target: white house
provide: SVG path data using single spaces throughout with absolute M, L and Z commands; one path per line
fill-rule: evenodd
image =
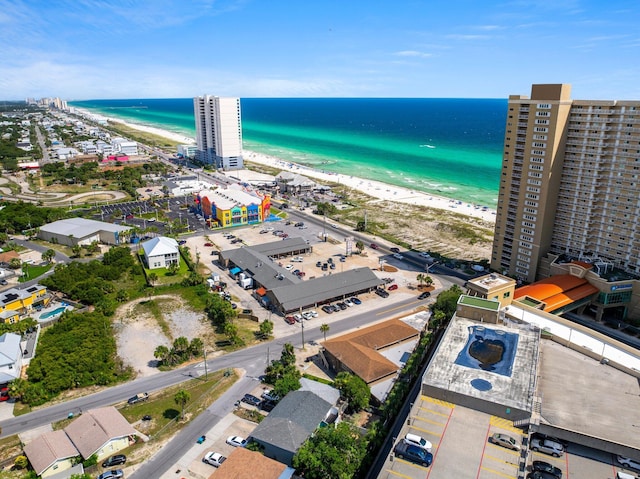
M 174 263 L 180 265 L 180 260 L 179 247 L 177 241 L 174 239 L 166 237 L 157 237 L 142 243 L 146 263 L 149 269 L 165 268 Z
M 115 152 L 130 156 L 134 156 L 138 155 L 138 147 L 136 142 L 127 140 L 121 137 L 112 139 L 112 145 Z
M 22 358 L 23 354 L 20 345 L 21 336 L 14 333 L 5 333 L 0 336 L 0 385 L 14 380 L 20 376 L 22 364 Z

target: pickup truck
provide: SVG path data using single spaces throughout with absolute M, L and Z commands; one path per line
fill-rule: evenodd
M 146 400 L 149 398 L 149 394 L 145 392 L 146 393 L 139 393 L 132 397 L 128 399 L 128 404 L 135 404 Z

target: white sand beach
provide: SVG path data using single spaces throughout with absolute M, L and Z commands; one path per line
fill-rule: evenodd
M 487 209 L 483 211 L 482 207 L 461 201 L 438 196 L 402 187 L 387 184 L 382 182 L 341 174 L 324 172 L 313 168 L 283 160 L 279 158 L 249 150 L 243 150 L 243 157 L 245 161 L 257 163 L 279 169 L 293 172 L 316 179 L 346 185 L 353 189 L 361 191 L 382 201 L 390 201 L 445 210 L 455 213 L 481 219 L 490 223 L 495 223 L 495 210 Z M 120 123 L 130 128 L 160 136 L 184 144 L 195 144 L 194 139 L 155 127 L 130 123 L 116 118 L 106 117 L 110 121 Z M 94 116 L 91 112 L 84 110 L 83 113 Z

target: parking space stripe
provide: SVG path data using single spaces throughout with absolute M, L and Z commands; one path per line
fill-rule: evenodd
M 413 420 L 417 420 L 439 426 L 443 426 L 447 423 L 445 422 L 443 422 L 433 421 L 424 417 L 420 416 L 411 416 L 412 421 Z
M 480 463 L 477 472 L 476 479 L 480 478 L 480 474 L 482 469 L 482 465 L 487 445 L 489 443 L 488 439 L 490 434 L 491 427 L 490 423 L 487 427 L 487 431 L 481 457 Z
M 441 435 L 440 438 L 444 437 L 452 416 L 454 408 L 452 407 L 450 411 L 450 413 Z M 438 446 L 433 454 L 433 461 L 431 462 L 435 462 L 437 456 L 439 451 L 439 447 Z M 429 479 L 430 474 L 434 467 L 430 467 L 425 478 L 425 479 Z M 426 396 L 422 396 L 420 397 L 426 398 Z
M 412 466 L 412 467 L 421 469 L 421 470 L 425 469 L 425 467 L 406 460 L 395 457 L 394 460 L 395 461 L 399 461 L 403 463 L 404 464 Z
M 425 433 L 433 435 L 440 437 L 440 433 L 437 433 L 433 431 L 415 426 L 416 425 L 412 425 L 408 427 L 411 429 L 414 429 L 419 431 Z
M 490 420 L 490 424 L 495 426 L 518 434 L 522 434 L 522 430 L 514 426 L 512 421 L 499 417 L 495 416 L 491 416 Z
M 486 453 L 484 457 L 485 457 L 492 460 L 506 464 L 511 465 L 516 465 L 515 463 L 507 461 L 498 457 L 492 456 L 487 454 Z M 514 451 L 508 451 L 511 452 L 516 452 Z M 503 449 L 505 448 L 500 448 Z
M 512 479 L 514 475 L 510 474 L 504 473 L 503 472 L 488 468 L 484 467 L 481 468 L 481 469 L 488 472 L 507 478 Z
M 492 443 L 488 441 L 488 445 L 496 450 L 504 451 L 504 453 L 510 454 L 518 456 L 520 455 L 520 452 L 512 450 L 506 448 Z
M 429 408 L 419 407 L 418 408 L 419 410 L 424 411 L 428 413 L 438 415 L 444 417 L 448 417 L 449 415 Z
M 422 395 L 420 396 L 423 401 L 429 402 L 447 407 L 453 409 L 455 408 L 455 404 L 445 401 L 433 398 L 426 396 Z
M 412 477 L 398 472 L 394 471 L 390 469 L 386 469 L 385 472 L 387 472 L 393 475 L 401 477 L 408 479 L 413 479 Z

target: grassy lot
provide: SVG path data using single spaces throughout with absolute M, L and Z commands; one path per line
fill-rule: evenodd
M 19 277 L 19 282 L 24 282 L 39 277 L 52 268 L 53 264 L 48 264 L 43 266 L 35 265 L 27 265 L 22 268 L 23 275 Z
M 18 435 L 15 435 L 0 439 L 0 462 L 7 460 L 21 454 L 22 450 L 22 444 Z M 0 478 L 9 477 L 21 477 L 21 475 L 9 475 L 5 476 L 0 474 Z

